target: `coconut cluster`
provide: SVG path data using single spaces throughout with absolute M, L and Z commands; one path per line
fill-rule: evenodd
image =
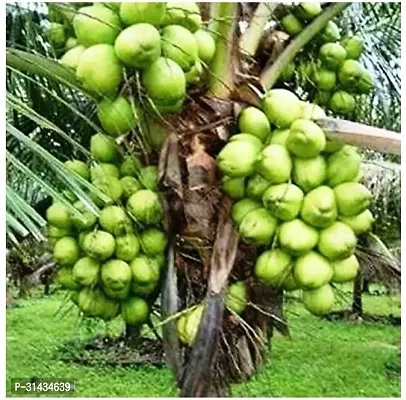
M 149 303 L 156 293 L 165 259 L 165 252 L 167 237 L 161 226 L 164 214 L 163 207 L 158 191 L 157 174 L 157 166 L 145 166 L 133 155 L 122 156 L 113 139 L 100 133 L 91 136 L 90 147 L 93 162 L 91 166 L 79 160 L 66 161 L 67 168 L 92 184 L 110 199 L 106 202 L 95 196 L 93 200 L 102 209 L 97 216 L 70 192 L 65 192 L 77 212 L 73 212 L 65 204 L 56 202 L 47 210 L 48 230 L 49 241 L 53 248 L 53 257 L 58 266 L 56 281 L 66 289 L 72 291 L 72 299 L 85 316 L 102 318 L 106 320 L 114 318 L 120 313 L 127 324 L 141 324 L 147 320 L 149 313 Z
M 328 141 L 323 131 L 314 121 L 325 116 L 324 111 L 317 105 L 300 101 L 294 93 L 283 89 L 275 89 L 268 92 L 262 103 L 262 110 L 252 107 L 245 108 L 239 115 L 238 124 L 240 133 L 232 136 L 217 157 L 217 165 L 222 174 L 222 191 L 235 201 L 232 210 L 232 218 L 243 241 L 249 244 L 260 247 L 263 251 L 256 260 L 255 275 L 264 285 L 281 286 L 286 290 L 302 289 L 304 306 L 312 313 L 319 315 L 329 312 L 334 302 L 334 295 L 330 282 L 341 283 L 352 280 L 356 277 L 359 265 L 354 253 L 358 236 L 370 231 L 374 218 L 368 208 L 372 195 L 360 182 L 362 178 L 360 156 L 355 148 L 335 141 Z
M 356 104 L 356 95 L 368 94 L 374 87 L 373 77 L 359 61 L 364 49 L 364 44 L 361 38 L 354 36 L 342 38 L 338 27 L 333 21 L 329 21 L 325 28 L 313 39 L 317 53 L 316 63 L 307 63 L 298 67 L 307 78 L 306 84 L 310 83 L 316 90 L 313 101 L 318 104 L 331 110 L 336 114 L 349 115 L 354 111 Z M 322 9 L 319 2 L 313 3 L 301 3 L 293 8 L 292 13 L 287 14 L 281 21 L 283 29 L 293 37 L 304 29 L 305 25 L 321 13 Z M 296 65 L 292 63 L 282 72 L 281 81 L 288 81 L 292 79 L 295 73 Z
M 123 83 L 126 69 L 134 76 L 134 71 L 139 73 L 143 93 L 147 99 L 150 107 L 161 114 L 168 114 L 180 111 L 186 96 L 187 85 L 197 84 L 203 75 L 204 68 L 212 59 L 216 47 L 214 38 L 208 31 L 202 28 L 202 21 L 198 5 L 194 2 L 182 3 L 150 3 L 125 2 L 121 3 L 98 3 L 80 8 L 73 14 L 70 24 L 74 34 L 68 39 L 70 46 L 65 45 L 66 51 L 60 59 L 61 64 L 75 71 L 78 79 L 87 90 L 105 99 L 100 104 L 101 123 L 108 133 L 116 136 L 125 133 L 136 125 L 133 107 L 128 100 L 118 94 Z M 54 34 L 48 37 L 59 37 L 66 29 L 64 25 L 53 22 L 50 29 Z M 58 45 L 57 40 L 53 38 L 52 43 Z

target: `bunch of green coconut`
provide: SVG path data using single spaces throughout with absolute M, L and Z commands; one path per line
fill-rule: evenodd
M 209 32 L 202 28 L 202 21 L 198 5 L 194 2 L 180 3 L 150 2 L 152 3 L 124 2 L 122 3 L 98 3 L 78 9 L 72 16 L 71 23 L 75 35 L 68 39 L 69 45 L 65 44 L 66 52 L 59 60 L 63 65 L 75 71 L 78 79 L 89 92 L 108 99 L 107 107 L 117 118 L 117 125 L 123 124 L 125 129 L 133 119 L 133 109 L 127 99 L 117 95 L 126 75 L 131 76 L 139 75 L 143 92 L 151 109 L 162 114 L 176 113 L 180 111 L 186 96 L 187 86 L 198 83 L 204 74 L 204 68 L 211 60 L 215 52 L 215 40 Z M 56 27 L 54 22 L 51 28 L 57 31 L 63 29 L 63 24 Z M 120 129 L 114 129 L 114 133 L 106 129 L 110 133 L 120 134 Z
M 232 218 L 243 242 L 259 247 L 260 254 L 255 263 L 255 275 L 261 283 L 289 290 L 303 289 L 303 303 L 312 314 L 319 315 L 327 313 L 333 308 L 335 296 L 331 284 L 348 282 L 356 277 L 359 265 L 354 253 L 358 236 L 370 231 L 374 219 L 368 208 L 371 198 L 370 192 L 362 185 L 361 158 L 354 147 L 335 141 L 327 140 L 325 134 L 314 120 L 325 117 L 324 111 L 317 105 L 301 101 L 294 93 L 284 89 L 273 89 L 267 93 L 262 102 L 262 111 L 254 107 L 243 108 L 238 119 L 239 133 L 232 136 L 217 157 L 217 165 L 222 174 L 222 191 L 235 201 L 232 210 Z
M 147 320 L 151 303 L 157 295 L 161 270 L 165 264 L 166 233 L 162 230 L 163 206 L 158 192 L 157 175 L 157 166 L 143 166 L 135 155 L 122 156 L 113 139 L 101 133 L 91 136 L 90 149 L 93 161 L 90 167 L 80 160 L 71 160 L 66 162 L 67 168 L 84 180 L 89 181 L 109 199 L 106 203 L 98 197 L 94 197 L 94 203 L 102 210 L 97 214 L 92 212 L 91 208 L 75 198 L 72 193 L 65 191 L 65 196 L 72 202 L 75 212 L 62 202 L 55 202 L 47 211 L 49 241 L 53 248 L 53 256 L 58 268 L 56 280 L 65 289 L 72 291 L 71 298 L 85 316 L 101 318 L 107 320 L 114 318 L 120 313 L 127 324 L 142 324 Z
M 299 65 L 300 73 L 316 90 L 313 101 L 337 114 L 344 115 L 352 115 L 356 105 L 356 95 L 361 95 L 369 93 L 374 85 L 372 76 L 359 60 L 364 50 L 363 40 L 356 36 L 351 36 L 341 39 L 339 28 L 333 21 L 329 21 L 325 28 L 315 38 L 313 42 L 317 45 L 318 56 L 315 62 L 307 62 Z M 281 24 L 287 33 L 294 36 L 300 33 L 307 23 L 319 15 L 322 10 L 319 2 L 310 3 L 300 3 L 287 15 L 281 20 Z M 293 78 L 295 66 L 292 62 L 283 73 L 281 79 L 286 82 Z

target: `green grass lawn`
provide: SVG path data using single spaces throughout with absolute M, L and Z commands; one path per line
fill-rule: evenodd
M 400 328 L 381 324 L 358 324 L 346 322 L 328 322 L 312 316 L 306 312 L 300 304 L 289 302 L 286 308 L 292 336 L 291 341 L 276 335 L 272 342 L 272 350 L 270 359 L 249 382 L 233 386 L 233 396 L 238 397 L 400 397 L 400 361 L 399 357 L 400 341 Z M 78 323 L 76 311 L 55 315 L 62 302 L 62 295 L 58 294 L 47 297 L 37 297 L 19 301 L 19 307 L 7 310 L 7 395 L 12 396 L 10 392 L 10 378 L 42 377 L 68 378 L 74 379 L 76 384 L 75 397 L 170 397 L 176 395 L 170 373 L 166 368 L 147 367 L 115 368 L 98 365 L 87 367 L 62 361 L 59 345 L 73 339 L 85 339 L 95 332 L 102 332 L 103 324 L 86 325 Z M 372 313 L 400 314 L 400 297 L 364 296 L 365 311 Z M 111 329 L 116 332 L 120 327 L 116 324 Z

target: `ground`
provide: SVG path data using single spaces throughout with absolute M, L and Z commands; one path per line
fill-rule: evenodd
M 319 319 L 307 313 L 298 301 L 290 300 L 287 305 L 287 314 L 293 339 L 286 339 L 277 335 L 272 342 L 271 358 L 249 382 L 235 385 L 232 392 L 234 397 L 400 397 L 400 327 L 374 323 L 361 324 L 339 321 L 331 322 Z M 85 323 L 79 320 L 76 312 L 63 306 L 63 294 L 59 293 L 48 297 L 37 296 L 24 300 L 19 300 L 17 306 L 7 310 L 7 396 L 13 396 L 10 392 L 10 378 L 42 377 L 69 378 L 75 380 L 77 390 L 74 397 L 172 397 L 175 393 L 170 373 L 167 369 L 147 366 L 120 368 L 107 366 L 102 359 L 95 361 L 92 366 L 77 365 L 63 360 L 75 350 L 66 344 L 75 339 L 79 341 L 105 329 L 103 324 Z M 364 296 L 364 305 L 367 312 L 400 315 L 400 296 L 369 296 Z M 116 323 L 109 327 L 110 332 L 118 332 L 120 326 Z

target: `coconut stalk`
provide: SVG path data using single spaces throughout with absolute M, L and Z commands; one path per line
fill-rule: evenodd
M 273 2 L 268 3 L 264 2 L 259 4 L 250 22 L 249 26 L 240 39 L 240 49 L 242 53 L 252 57 L 256 54 L 262 37 L 265 24 L 269 21 L 275 9 L 279 3 L 276 2 L 272 3 Z
M 228 98 L 234 89 L 234 70 L 235 66 L 233 54 L 235 35 L 235 31 L 238 18 L 239 3 L 212 3 L 211 14 L 212 12 L 212 18 L 215 22 L 215 26 L 212 28 L 216 37 L 216 51 L 209 67 L 209 91 L 214 96 L 222 98 Z
M 290 43 L 283 52 L 273 64 L 263 70 L 260 77 L 260 81 L 265 89 L 270 90 L 278 80 L 282 72 L 295 57 L 299 51 L 317 35 L 326 25 L 329 21 L 351 4 L 350 2 L 343 2 L 341 3 L 333 3 L 328 7 L 317 17 L 294 39 Z

